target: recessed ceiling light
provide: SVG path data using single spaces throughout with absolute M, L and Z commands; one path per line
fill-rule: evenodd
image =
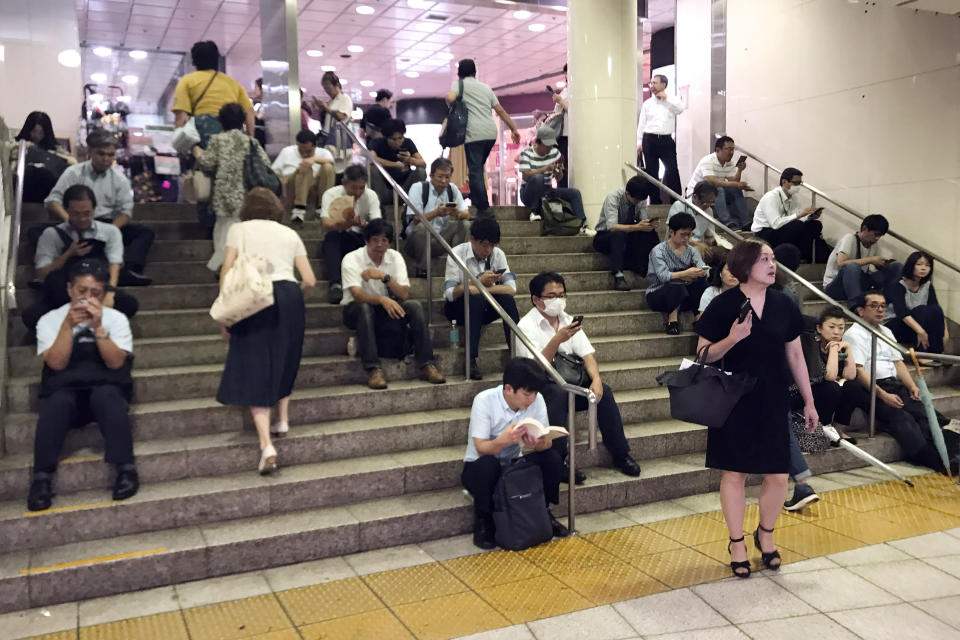
M 405 95 L 412 95 L 415 93 L 414 89 L 410 88 L 406 88 L 402 89 L 401 93 Z
M 121 79 L 124 83 L 129 84 L 136 84 L 139 80 L 138 76 L 134 75 L 124 75 Z
M 305 52 L 308 57 L 322 57 L 324 53 L 320 50 L 314 49 L 309 49 Z
M 378 95 L 378 92 L 374 91 L 372 91 L 368 93 L 368 95 L 369 97 L 374 98 Z
M 335 66 L 329 65 L 323 65 L 322 67 L 321 65 L 321 70 L 326 72 L 327 71 L 334 71 L 336 70 Z
M 132 50 L 129 52 L 129 56 L 134 59 L 139 60 L 146 59 L 148 56 L 148 52 L 141 50 Z
M 79 52 L 74 49 L 67 49 L 59 52 L 57 58 L 59 63 L 65 67 L 74 68 L 80 66 L 81 62 L 81 56 Z
M 500 4 L 513 5 L 517 3 L 513 0 L 494 0 L 495 4 L 496 3 Z
M 526 10 L 518 10 L 513 12 L 513 18 L 520 20 L 525 20 L 531 17 L 532 13 Z
M 418 72 L 414 71 L 408 71 L 404 73 L 405 76 L 409 78 L 417 78 L 421 75 Z
M 100 46 L 93 48 L 93 52 L 96 56 L 101 57 L 106 57 L 112 55 L 112 49 L 108 47 Z
M 529 30 L 533 32 L 541 32 L 545 30 L 546 26 L 541 23 L 531 23 L 528 27 Z
M 359 45 L 348 45 L 347 50 L 353 53 L 359 53 L 364 51 L 363 47 Z
M 407 0 L 408 7 L 419 9 L 429 9 L 436 3 L 428 0 Z
M 340 83 L 343 84 L 347 84 L 349 81 L 347 79 L 343 78 L 339 78 Z
M 107 77 L 106 73 L 93 73 L 90 77 L 91 80 L 97 83 L 102 83 L 106 81 Z
M 128 95 L 122 95 L 116 98 L 117 102 L 124 103 L 129 103 L 132 101 L 132 97 Z
M 456 35 L 460 35 L 465 33 L 465 28 L 460 26 L 454 26 L 449 28 L 449 33 Z
M 355 10 L 358 14 L 365 15 L 369 15 L 374 13 L 375 11 L 373 7 L 366 5 L 358 5 Z
M 361 86 L 368 87 L 373 86 L 375 83 L 373 81 L 367 80 L 363 80 L 359 82 Z

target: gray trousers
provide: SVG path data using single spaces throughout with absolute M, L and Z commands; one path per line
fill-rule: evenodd
M 426 245 L 429 235 L 423 223 L 415 225 L 413 230 L 408 236 L 403 246 L 404 253 L 414 262 L 417 270 L 426 270 Z M 469 235 L 470 222 L 466 220 L 449 220 L 440 233 L 441 237 L 452 247 L 465 243 Z M 431 256 L 440 257 L 444 255 L 439 243 L 431 238 Z

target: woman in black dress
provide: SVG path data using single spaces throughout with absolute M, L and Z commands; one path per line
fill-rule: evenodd
M 721 504 L 730 535 L 731 568 L 735 576 L 746 578 L 751 573 L 743 532 L 745 508 L 745 481 L 748 474 L 763 474 L 764 478 L 759 498 L 759 524 L 754 533 L 754 543 L 761 552 L 763 565 L 778 570 L 781 560 L 771 538 L 775 523 L 786 496 L 789 455 L 789 370 L 803 397 L 806 428 L 812 432 L 818 421 L 805 361 L 798 337 L 802 328 L 802 315 L 786 295 L 769 287 L 775 282 L 776 263 L 772 249 L 765 242 L 746 241 L 737 245 L 728 255 L 727 266 L 741 284 L 715 297 L 694 327 L 699 336 L 698 351 L 710 345 L 708 360 L 712 363 L 721 359 L 725 371 L 746 373 L 756 378 L 756 386 L 739 401 L 722 428 L 708 430 L 706 466 L 723 470 L 720 488 Z M 743 322 L 739 322 L 740 308 L 749 299 L 750 309 Z

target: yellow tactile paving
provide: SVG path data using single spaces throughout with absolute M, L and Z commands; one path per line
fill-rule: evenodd
M 745 530 L 752 530 L 756 525 L 759 520 L 759 509 L 757 504 L 750 504 L 746 506 L 743 525 Z M 783 527 L 797 524 L 801 521 L 792 514 L 781 511 L 776 523 L 776 527 Z M 703 514 L 702 515 L 717 521 L 725 525 L 726 523 L 721 509 Z
M 956 497 L 945 497 L 928 500 L 923 502 L 923 506 L 930 509 L 960 517 L 960 500 Z
M 360 578 L 350 578 L 313 586 L 284 591 L 277 594 L 279 601 L 297 627 L 383 608 L 384 604 Z
M 304 640 L 366 640 L 370 639 L 413 640 L 414 636 L 408 631 L 392 612 L 385 609 L 381 609 L 303 627 L 299 629 L 301 635 Z
M 899 506 L 901 501 L 888 497 L 876 492 L 868 490 L 868 486 L 860 486 L 832 492 L 827 492 L 820 496 L 822 502 L 836 504 L 852 510 L 864 512 L 890 507 Z
M 30 575 L 55 570 L 102 563 L 112 561 L 162 553 L 168 550 L 165 546 L 157 548 L 91 558 L 82 559 L 45 566 L 31 568 L 18 571 L 22 575 Z
M 556 573 L 555 577 L 596 605 L 614 603 L 668 590 L 670 588 L 630 565 L 622 562 L 615 563 Z
M 934 510 L 915 504 L 906 504 L 900 506 L 881 510 L 877 512 L 883 518 L 892 521 L 901 525 L 905 533 L 901 537 L 944 530 L 960 526 L 960 517 Z
M 364 576 L 363 581 L 389 606 L 410 603 L 468 591 L 468 587 L 439 563 L 431 563 L 411 567 L 383 572 Z
M 683 548 L 638 558 L 631 563 L 646 574 L 654 578 L 672 588 L 685 587 L 726 577 L 730 574 L 729 566 L 721 563 L 697 551 L 687 548 Z
M 301 640 L 301 634 L 296 630 L 291 628 L 267 633 L 267 634 L 253 636 L 247 640 Z
M 873 512 L 861 513 L 840 517 L 818 520 L 816 524 L 821 527 L 868 544 L 877 544 L 902 538 L 913 534 L 905 534 L 903 526 L 888 519 L 884 518 L 884 509 Z
M 508 620 L 495 610 L 476 593 L 468 592 L 410 604 L 397 606 L 394 611 L 399 619 L 421 640 L 442 640 L 508 626 Z
M 926 499 L 947 497 L 960 496 L 960 488 L 945 477 L 933 478 L 925 476 L 911 481 L 916 485 L 912 488 L 901 482 L 887 482 L 863 486 L 866 491 L 894 499 L 899 504 L 906 502 L 918 503 Z
M 828 530 L 813 524 L 804 523 L 776 531 L 775 536 L 775 542 L 778 546 L 798 553 L 808 557 L 813 557 L 840 552 L 864 546 L 863 542 L 839 533 Z
M 728 539 L 729 535 L 726 525 L 719 521 L 700 514 L 645 524 L 645 526 L 685 545 L 694 545 L 719 540 Z
M 181 611 L 172 612 L 131 619 L 82 628 L 79 632 L 79 640 L 129 640 L 135 638 L 161 638 L 172 640 L 188 640 L 189 638 Z
M 611 530 L 587 535 L 582 538 L 619 558 L 628 561 L 640 556 L 666 551 L 684 547 L 679 542 L 645 527 L 637 526 Z
M 457 558 L 443 562 L 444 566 L 467 585 L 473 589 L 513 582 L 542 575 L 543 571 L 537 566 L 523 558 L 520 554 L 503 551 L 494 551 L 488 553 Z
M 293 626 L 274 595 L 262 595 L 254 597 L 188 609 L 183 611 L 189 633 L 190 640 L 224 640 L 247 639 L 270 632 L 291 628 Z
M 77 640 L 79 631 L 75 630 L 70 630 L 39 636 L 34 636 L 24 640 Z
M 800 511 L 794 512 L 789 515 L 790 521 L 794 524 L 801 522 L 817 522 L 824 519 L 829 519 L 847 516 L 854 515 L 860 512 L 843 505 L 821 499 L 820 501 L 807 506 Z M 776 523 L 778 528 L 784 526 L 785 519 L 782 514 Z
M 592 607 L 591 602 L 552 576 L 541 577 L 480 589 L 477 593 L 514 624 L 517 624 Z
M 617 561 L 616 557 L 580 538 L 574 538 L 567 540 L 556 540 L 520 552 L 523 557 L 529 560 L 548 573 L 553 574 L 560 572 L 571 571 L 583 568 L 613 563 Z

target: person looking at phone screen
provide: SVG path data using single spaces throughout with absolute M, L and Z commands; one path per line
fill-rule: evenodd
M 705 263 L 699 253 L 689 242 L 696 224 L 692 215 L 682 211 L 670 219 L 668 225 L 668 239 L 654 247 L 650 254 L 647 276 L 650 284 L 646 291 L 646 302 L 651 309 L 665 314 L 665 334 L 678 335 L 680 331 L 679 313 L 683 311 L 695 311 L 707 285 L 710 269 Z
M 563 174 L 563 161 L 557 146 L 557 133 L 551 126 L 541 126 L 537 131 L 536 138 L 532 144 L 521 152 L 517 164 L 521 175 L 522 183 L 520 197 L 523 204 L 531 208 L 531 220 L 537 220 L 542 214 L 542 201 L 544 197 L 562 199 L 570 203 L 574 215 L 581 220 L 580 235 L 593 237 L 597 233 L 587 226 L 581 193 L 578 189 L 566 187 L 552 187 L 552 180 Z
M 802 172 L 790 166 L 781 173 L 779 186 L 765 194 L 760 200 L 754 213 L 751 231 L 770 244 L 774 249 L 783 244 L 793 244 L 800 250 L 802 259 L 809 262 L 825 260 L 831 249 L 823 240 L 821 236 L 823 226 L 819 219 L 824 207 L 810 206 L 804 208 L 799 195 L 802 190 Z M 814 256 L 814 242 L 817 246 Z
M 716 216 L 719 221 L 734 230 L 750 228 L 752 218 L 747 207 L 744 192 L 753 191 L 752 187 L 741 178 L 747 162 L 743 156 L 734 165 L 735 141 L 728 136 L 720 136 L 715 142 L 715 151 L 703 157 L 698 163 L 686 187 L 686 195 L 690 195 L 698 182 L 706 180 L 718 188 L 715 206 Z
M 625 280 L 624 269 L 630 270 L 640 276 L 646 276 L 650 251 L 660 241 L 657 232 L 660 220 L 648 219 L 646 201 L 654 188 L 640 175 L 629 178 L 624 188 L 618 188 L 606 196 L 596 226 L 597 234 L 593 242 L 594 249 L 608 256 L 615 289 L 619 291 L 629 291 L 631 287 Z
M 724 249 L 718 248 L 716 236 L 715 225 L 690 207 L 687 203 L 679 199 L 671 206 L 666 220 L 681 212 L 686 212 L 694 216 L 696 222 L 696 226 L 691 237 L 690 244 L 696 248 L 706 263 L 712 266 L 721 266 L 726 253 Z M 690 196 L 692 203 L 709 215 L 714 215 L 713 209 L 717 195 L 717 188 L 709 182 L 704 180 L 696 184 Z
M 845 234 L 837 244 L 829 256 L 824 274 L 824 290 L 831 297 L 838 300 L 847 300 L 850 309 L 855 310 L 855 302 L 866 290 L 873 289 L 884 290 L 901 278 L 903 268 L 901 264 L 881 254 L 878 244 L 889 228 L 889 223 L 883 215 L 873 214 L 865 217 L 858 232 Z
M 391 177 L 408 193 L 414 183 L 426 180 L 426 163 L 413 140 L 405 137 L 406 126 L 403 120 L 391 118 L 383 125 L 381 137 L 370 142 L 369 149 Z M 376 192 L 382 204 L 392 202 L 392 190 L 378 170 L 372 170 L 371 175 L 371 186 Z
M 421 209 L 425 218 L 449 245 L 453 247 L 466 242 L 470 228 L 468 208 L 459 189 L 452 181 L 453 165 L 450 160 L 442 157 L 431 162 L 429 179 L 415 183 L 409 188 L 409 199 Z M 436 258 L 444 254 L 438 241 L 432 238 L 421 221 L 408 212 L 409 223 L 406 228 L 406 241 L 403 245 L 404 254 L 414 263 L 416 277 L 426 277 L 426 243 L 431 241 L 431 255 Z

